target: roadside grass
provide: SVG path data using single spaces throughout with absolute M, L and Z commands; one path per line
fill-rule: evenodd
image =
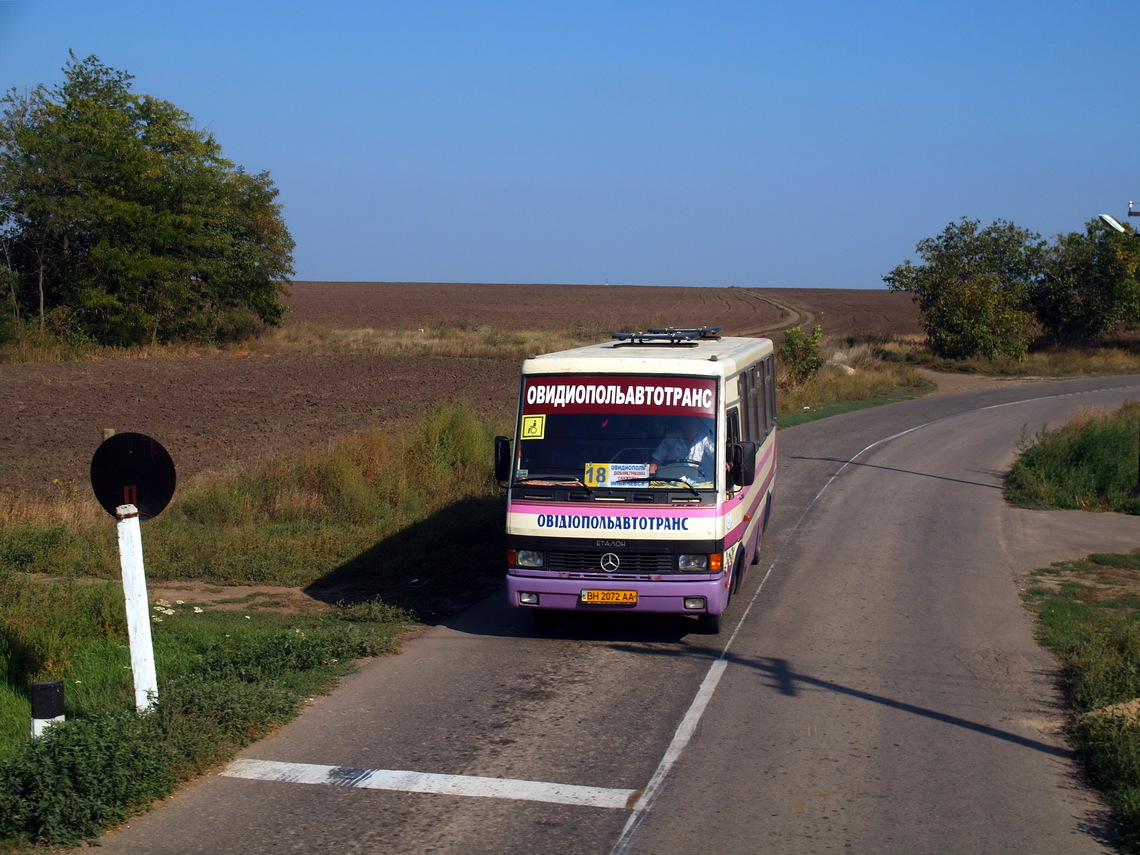
M 1031 349 L 1024 360 L 1006 358 L 988 359 L 977 357 L 961 360 L 952 360 L 932 355 L 922 336 L 909 336 L 882 342 L 882 351 L 885 359 L 945 373 L 981 374 L 1014 377 L 1057 377 L 1140 373 L 1140 343 L 1136 340 L 1111 340 L 1087 347 L 1055 347 L 1039 346 Z
M 1089 782 L 1103 792 L 1113 811 L 1118 846 L 1125 853 L 1140 853 L 1140 644 L 1140 549 L 1131 554 L 1091 555 L 1080 561 L 1062 562 L 1035 572 L 1024 600 L 1037 616 L 1037 640 L 1055 655 L 1063 669 L 1063 681 L 1072 711 L 1067 735 Z
M 840 373 L 832 366 L 825 366 L 818 376 L 806 383 L 781 389 L 777 401 L 779 425 L 785 428 L 850 411 L 911 399 L 933 391 L 936 387 L 908 366 L 890 366 L 880 369 L 866 369 L 852 376 Z
M 108 582 L 48 589 L 40 580 L 13 574 L 4 581 L 3 640 L 23 654 L 19 664 L 11 660 L 0 692 L 0 850 L 36 843 L 69 845 L 94 836 L 173 790 L 177 783 L 227 759 L 237 750 L 293 717 L 306 697 L 329 690 L 337 678 L 350 671 L 352 660 L 396 650 L 410 617 L 400 610 L 381 604 L 342 606 L 320 614 L 249 613 L 158 601 L 153 605 L 155 658 L 160 678 L 157 702 L 145 716 L 135 713 L 121 591 Z M 40 739 L 29 738 L 30 707 L 23 693 L 24 673 L 13 679 L 14 667 L 30 668 L 26 678 L 60 679 L 64 682 L 67 721 L 52 725 Z M 31 605 L 45 596 L 45 587 L 51 592 L 53 630 L 60 628 L 59 611 L 68 612 L 63 639 L 48 640 L 43 632 L 18 634 L 20 620 L 43 620 L 43 613 Z M 11 607 L 9 596 L 23 601 L 24 609 Z
M 925 379 L 914 366 L 887 358 L 889 340 L 855 339 L 825 340 L 821 350 L 830 356 L 817 373 L 805 382 L 797 383 L 783 366 L 779 366 L 777 380 L 778 391 L 777 406 L 780 427 L 788 427 L 854 410 L 915 398 L 934 390 L 935 386 Z
M 371 431 L 341 438 L 328 444 L 271 460 L 260 467 L 236 467 L 198 477 L 181 490 L 163 514 L 143 526 L 148 577 L 166 580 L 192 579 L 222 584 L 307 585 L 385 539 L 414 526 L 426 543 L 449 534 L 434 529 L 430 518 L 450 505 L 476 498 L 498 502 L 501 498 L 489 466 L 494 427 L 481 423 L 469 404 L 440 404 L 422 420 L 397 432 Z M 54 503 L 23 502 L 0 505 L 0 567 L 55 578 L 116 578 L 119 572 L 115 525 L 91 497 L 75 493 Z
M 1053 508 L 1114 511 L 1140 515 L 1140 496 L 1133 495 L 1140 482 L 1140 401 L 1131 401 L 1112 412 L 1088 410 L 1078 411 L 1066 425 L 1051 431 L 1044 426 L 1030 438 L 1024 428 L 1019 448 L 1021 453 L 1005 482 L 1005 497 L 1010 503 L 1027 508 Z
M 1036 616 L 1038 641 L 1054 654 L 1062 667 L 1062 679 L 1072 711 L 1067 735 L 1089 782 L 1101 790 L 1112 808 L 1120 850 L 1140 854 L 1140 547 L 1129 554 L 1094 554 L 1081 561 L 1061 562 L 1034 572 L 1022 597 Z M 1128 402 L 1115 411 L 1081 411 L 1059 430 L 1040 430 L 1032 439 L 1022 438 L 1019 458 L 1006 481 L 1006 497 L 1011 503 L 1030 508 L 1078 508 L 1140 513 L 1140 502 L 1130 494 L 1137 481 L 1139 402 Z

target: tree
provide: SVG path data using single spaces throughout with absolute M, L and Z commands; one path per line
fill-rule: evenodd
M 1123 325 L 1133 329 L 1140 327 L 1140 239 L 1132 232 L 1122 234 L 1095 219 L 1086 223 L 1084 234 L 1075 232 L 1059 236 L 1047 256 L 1044 276 L 1033 292 L 1032 305 L 1047 336 L 1059 344 L 1088 344 Z
M 214 136 L 193 128 L 190 117 L 171 103 L 131 92 L 131 75 L 102 65 L 94 55 L 80 62 L 72 54 L 61 86 L 5 96 L 0 124 L 0 236 L 5 250 L 0 259 L 18 278 L 13 290 L 16 311 L 37 312 L 41 326 L 115 345 L 174 340 L 220 340 L 246 335 L 261 324 L 279 324 L 283 317 L 284 280 L 292 274 L 292 240 L 284 224 L 269 173 L 251 175 L 224 158 Z
M 3 242 L 3 268 L 12 302 L 13 317 L 19 319 L 22 302 L 20 292 L 21 278 L 32 278 L 35 283 L 36 307 L 42 332 L 46 306 L 45 283 L 49 261 L 60 247 L 66 248 L 66 241 L 62 239 L 63 222 L 77 216 L 75 195 L 69 191 L 69 182 L 61 179 L 61 172 L 65 167 L 63 155 L 51 147 L 54 141 L 35 132 L 46 120 L 48 104 L 42 88 L 20 96 L 13 91 L 2 102 L 6 108 L 0 123 L 0 238 Z
M 921 240 L 915 249 L 926 263 L 915 265 L 908 259 L 882 278 L 892 290 L 909 291 L 919 308 L 932 351 L 941 356 L 960 359 L 976 355 L 1024 358 L 1037 326 L 1028 308 L 1029 297 L 1042 274 L 1045 245 L 1040 236 L 1001 219 L 982 229 L 978 220 L 961 219 L 958 223 L 950 223 L 938 237 Z

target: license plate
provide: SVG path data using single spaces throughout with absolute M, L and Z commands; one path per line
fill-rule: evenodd
M 638 592 L 634 590 L 610 590 L 582 589 L 580 595 L 581 602 L 587 604 L 602 604 L 625 605 L 636 604 L 638 600 Z

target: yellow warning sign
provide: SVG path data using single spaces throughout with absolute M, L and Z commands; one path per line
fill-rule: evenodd
M 521 435 L 522 439 L 543 439 L 545 430 L 545 414 L 540 415 L 527 415 L 522 417 L 522 426 Z

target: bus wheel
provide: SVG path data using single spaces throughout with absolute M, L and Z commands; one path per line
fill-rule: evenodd
M 560 612 L 548 609 L 532 609 L 531 612 L 533 622 L 536 627 L 542 629 L 551 629 L 557 625 Z
M 768 525 L 770 515 L 772 498 L 770 493 L 766 501 L 763 519 L 756 536 L 755 548 L 751 564 L 755 565 L 759 563 L 760 559 L 760 553 L 763 541 L 763 537 Z
M 721 614 L 703 615 L 698 616 L 698 631 L 703 634 L 712 635 L 716 635 L 720 633 L 721 629 Z

